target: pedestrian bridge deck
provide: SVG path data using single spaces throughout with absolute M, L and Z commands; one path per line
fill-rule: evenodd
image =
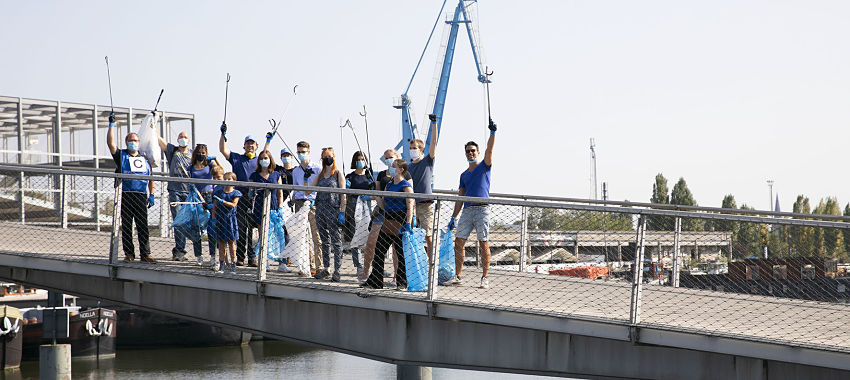
M 663 286 L 648 284 L 643 289 L 641 327 L 795 347 L 803 347 L 839 353 L 850 353 L 850 309 L 847 305 Z M 491 270 L 489 290 L 476 288 L 479 271 L 470 267 L 465 274 L 466 285 L 458 287 L 438 287 L 434 301 L 437 305 L 456 305 L 487 310 L 503 311 L 620 325 L 628 325 L 629 315 L 630 283 L 618 280 L 593 280 L 552 275 Z M 26 257 L 102 265 L 107 268 L 110 233 L 29 226 L 4 222 L 0 226 L 0 263 L 11 257 Z M 269 270 L 265 283 L 352 294 L 367 298 L 387 298 L 426 302 L 426 293 L 411 293 L 392 290 L 366 290 L 358 288 L 352 264 L 346 260 L 342 281 L 338 283 L 298 277 L 292 274 Z M 191 262 L 170 262 L 171 239 L 151 238 L 153 256 L 161 261 L 157 264 L 119 263 L 116 267 L 143 269 L 155 272 L 254 282 L 257 276 L 255 268 L 238 268 L 237 274 L 216 274 Z

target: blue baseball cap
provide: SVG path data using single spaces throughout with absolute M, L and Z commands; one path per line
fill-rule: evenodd
M 245 138 L 244 142 L 252 141 L 256 142 L 258 140 L 254 139 L 252 135 L 247 135 Z
M 292 155 L 292 154 L 288 149 L 284 148 L 282 150 L 281 148 L 280 155 L 283 156 L 284 154 L 288 154 Z

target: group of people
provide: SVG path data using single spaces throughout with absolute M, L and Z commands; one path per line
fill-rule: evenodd
M 252 189 L 241 186 L 220 186 L 189 184 L 179 178 L 190 178 L 334 188 L 427 194 L 432 193 L 432 181 L 437 141 L 437 117 L 429 115 L 432 138 L 426 155 L 424 141 L 417 139 L 410 141 L 410 162 L 405 161 L 396 150 L 386 149 L 381 160 L 388 168 L 376 174 L 371 172 L 367 156 L 359 151 L 352 154 L 349 174 L 343 174 L 333 148 L 322 148 L 320 163 L 312 163 L 310 144 L 305 141 L 298 142 L 294 154 L 285 148 L 280 151 L 280 164 L 276 163 L 270 147 L 274 132 L 266 133 L 264 148 L 258 153 L 259 144 L 251 134 L 244 138 L 241 154 L 227 148 L 227 125 L 222 123 L 218 150 L 233 169 L 227 173 L 216 157 L 210 154 L 205 143 L 191 148 L 189 134 L 179 132 L 176 146 L 158 137 L 159 148 L 165 153 L 169 176 L 175 178 L 167 184 L 170 211 L 173 219 L 181 206 L 194 198 L 212 213 L 208 225 L 209 267 L 218 272 L 235 272 L 237 266 L 257 267 L 252 230 L 261 226 L 265 197 L 270 196 L 270 210 L 281 210 L 286 203 L 294 212 L 308 206 L 309 234 L 313 244 L 308 244 L 311 271 L 300 275 L 339 282 L 343 255 L 351 255 L 361 287 L 384 288 L 384 266 L 390 247 L 394 253 L 395 287 L 404 289 L 407 285 L 402 233 L 411 232 L 416 221 L 426 232 L 425 240 L 426 250 L 430 256 L 433 242 L 434 205 L 431 200 L 396 197 L 347 196 L 343 193 L 322 191 L 299 191 Z M 146 208 L 153 207 L 155 202 L 153 181 L 122 179 L 121 234 L 125 262 L 133 262 L 135 258 L 132 228 L 135 222 L 141 262 L 157 263 L 151 256 Z M 457 202 L 447 228 L 456 231 L 454 243 L 456 276 L 448 281 L 448 285 L 461 285 L 466 241 L 474 229 L 480 248 L 483 271 L 479 286 L 489 288 L 488 270 L 490 255 L 488 240 L 490 225 L 487 203 Z M 488 126 L 490 133 L 482 159 L 478 145 L 473 140 L 464 145 L 464 153 L 469 167 L 460 174 L 458 196 L 488 198 L 496 125 L 490 118 Z M 125 136 L 126 149 L 118 149 L 114 135 L 115 117 L 110 113 L 107 143 L 118 172 L 126 174 L 151 175 L 151 163 L 139 152 L 139 134 L 130 133 Z M 369 228 L 364 250 L 351 244 L 357 223 L 364 223 L 355 216 L 359 202 L 361 209 L 369 210 Z M 186 262 L 186 233 L 175 227 L 172 260 Z M 201 239 L 193 240 L 195 261 L 200 266 L 204 265 Z M 280 264 L 280 271 L 290 271 L 285 262 Z

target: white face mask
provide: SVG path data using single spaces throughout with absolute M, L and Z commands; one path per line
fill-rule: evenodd
M 410 154 L 411 160 L 417 160 L 421 157 L 421 153 L 419 149 L 410 149 Z
M 268 159 L 263 159 L 258 161 L 261 167 L 266 168 L 270 165 L 270 160 Z
M 309 162 L 309 158 L 307 154 L 308 153 L 303 153 L 299 152 L 298 154 L 297 152 L 298 157 L 301 162 L 305 163 Z
M 177 142 L 180 147 L 186 147 L 188 144 L 188 139 L 186 138 L 178 138 Z
M 293 159 L 291 156 L 287 156 L 281 158 L 283 164 L 286 165 L 292 165 L 294 164 Z

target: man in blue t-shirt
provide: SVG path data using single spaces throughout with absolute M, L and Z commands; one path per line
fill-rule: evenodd
M 489 208 L 487 204 L 468 202 L 461 203 L 456 202 L 453 214 L 447 229 L 454 229 L 456 219 L 462 208 L 463 212 L 457 223 L 458 228 L 455 240 L 455 254 L 456 276 L 448 281 L 449 285 L 460 285 L 463 265 L 465 258 L 465 244 L 474 227 L 476 231 L 481 255 L 482 276 L 479 287 L 486 289 L 490 287 L 487 276 L 489 272 L 490 254 L 488 236 L 490 227 Z M 465 144 L 465 153 L 469 168 L 461 174 L 458 195 L 472 197 L 489 198 L 493 146 L 496 132 L 496 125 L 491 118 L 488 125 L 490 133 L 483 160 L 479 165 L 477 160 L 479 155 L 478 145 L 472 141 Z
M 251 196 L 248 188 L 241 186 L 234 188 L 243 194 L 237 205 L 237 211 L 238 239 L 236 245 L 237 266 L 244 266 L 246 255 L 248 259 L 248 266 L 256 267 L 255 253 L 252 231 L 254 224 L 252 220 L 253 197 Z M 256 151 L 258 147 L 256 140 L 250 135 L 245 137 L 243 145 L 244 154 L 232 152 L 226 147 L 226 137 L 227 125 L 223 122 L 221 126 L 221 135 L 218 148 L 226 160 L 230 163 L 238 181 L 248 182 L 251 174 L 256 171 L 257 167 Z
M 120 212 L 122 244 L 126 262 L 131 262 L 135 260 L 132 232 L 132 228 L 135 221 L 139 244 L 139 256 L 141 262 L 150 263 L 157 263 L 150 255 L 148 220 L 147 209 L 154 206 L 154 182 L 150 181 L 130 179 L 121 179 L 122 188 Z M 109 126 L 107 134 L 107 145 L 116 165 L 116 173 L 139 175 L 151 175 L 151 168 L 147 158 L 139 153 L 139 136 L 135 133 L 130 133 L 125 137 L 126 149 L 118 149 L 114 132 L 115 122 L 114 113 L 109 114 Z

